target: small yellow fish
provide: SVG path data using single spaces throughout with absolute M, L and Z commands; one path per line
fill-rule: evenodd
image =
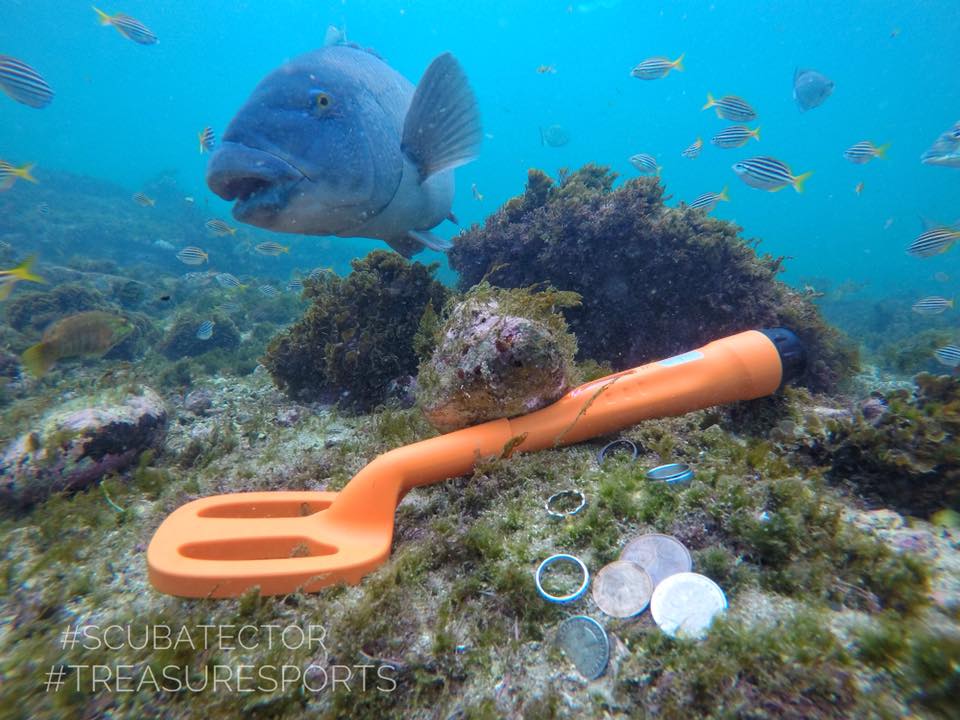
M 35 261 L 35 256 L 30 256 L 26 260 L 16 267 L 4 270 L 0 270 L 0 301 L 5 300 L 10 294 L 17 283 L 21 281 L 27 281 L 41 283 L 46 282 L 43 278 L 36 275 L 32 272 L 32 267 Z
M 154 199 L 141 192 L 137 192 L 132 195 L 132 200 L 139 205 L 143 207 L 154 207 L 156 203 Z
M 855 192 L 858 196 L 862 193 L 864 186 L 864 185 L 863 181 L 859 181 L 855 187 Z
M 537 73 L 542 74 L 556 74 L 556 70 L 554 66 L 550 65 L 540 65 L 537 69 Z
M 483 201 L 484 196 L 480 192 L 477 187 L 476 183 L 473 183 L 471 187 L 472 193 L 475 200 L 479 201 Z
M 39 182 L 30 172 L 36 163 L 29 163 L 20 167 L 16 167 L 5 161 L 0 160 L 0 191 L 4 191 L 9 189 L 13 186 L 17 179 L 22 179 L 36 184 Z

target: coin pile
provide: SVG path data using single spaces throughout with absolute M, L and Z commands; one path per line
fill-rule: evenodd
M 634 538 L 624 547 L 619 560 L 609 564 L 600 570 L 593 584 L 593 598 L 599 608 L 606 614 L 620 618 L 632 617 L 643 612 L 649 605 L 653 619 L 667 635 L 698 638 L 705 634 L 714 616 L 727 608 L 727 602 L 722 589 L 707 577 L 692 572 L 692 561 L 689 551 L 680 541 L 669 535 L 653 533 Z

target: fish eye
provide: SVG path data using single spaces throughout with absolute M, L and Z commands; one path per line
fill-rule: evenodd
M 333 98 L 327 93 L 323 91 L 315 90 L 310 92 L 311 94 L 315 110 L 322 114 L 327 111 L 333 106 Z

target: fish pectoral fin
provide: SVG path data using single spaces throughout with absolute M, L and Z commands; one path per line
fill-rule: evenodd
M 451 249 L 454 245 L 451 241 L 444 239 L 429 231 L 416 230 L 412 230 L 407 234 L 416 241 L 437 252 L 445 252 Z
M 408 259 L 423 250 L 423 243 L 408 235 L 404 235 L 388 239 L 384 241 L 395 251 L 404 257 Z
M 473 160 L 477 155 L 482 136 L 480 117 L 475 96 L 459 63 L 450 53 L 444 53 L 433 60 L 417 86 L 405 118 L 402 139 L 402 149 L 418 168 L 421 182 L 436 172 L 453 168 Z
M 446 219 L 455 224 L 458 225 L 460 224 L 455 214 L 451 211 L 446 217 Z

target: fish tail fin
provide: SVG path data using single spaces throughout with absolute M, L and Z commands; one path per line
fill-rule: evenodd
M 707 101 L 702 108 L 703 111 L 712 107 L 716 104 L 714 97 L 713 98 L 712 93 L 708 92 L 707 95 Z
M 808 171 L 794 178 L 792 183 L 794 188 L 798 193 L 802 193 L 804 184 L 809 178 L 813 173 L 813 171 Z
M 288 246 L 283 246 L 282 251 L 284 253 L 290 254 L 290 247 Z
M 759 126 L 749 133 L 755 140 L 760 141 L 760 126 Z
M 947 306 L 951 308 L 954 308 L 955 304 L 955 300 L 953 299 L 949 299 L 947 302 Z
M 662 166 L 657 165 L 659 166 L 656 166 L 656 174 L 659 178 L 660 174 L 661 176 Z
M 199 150 L 200 154 L 204 154 L 204 149 L 203 132 L 201 131 L 197 133 L 199 145 Z
M 51 350 L 49 344 L 41 342 L 28 348 L 23 354 L 21 358 L 22 363 L 34 377 L 39 378 L 46 374 L 46 373 L 54 363 L 56 359 L 54 354 Z
M 9 271 L 11 275 L 15 276 L 21 280 L 40 283 L 44 283 L 45 280 L 32 272 L 32 267 L 36 259 L 36 256 L 31 256 L 24 260 L 21 264 Z
M 106 13 L 105 13 L 94 6 L 91 6 L 96 13 L 99 21 L 101 25 L 110 25 L 113 19 Z
M 0 303 L 8 298 L 11 293 L 13 289 L 15 282 L 4 282 L 0 287 Z
M 887 152 L 890 147 L 890 143 L 886 143 L 876 148 L 876 156 L 879 158 L 885 158 Z
M 724 187 L 717 197 L 718 200 L 723 201 L 729 201 L 728 186 L 724 186 Z
M 685 51 L 675 60 L 671 63 L 672 67 L 678 71 L 684 71 L 683 60 L 685 56 Z
M 22 179 L 37 184 L 40 182 L 30 173 L 32 169 L 35 165 L 35 163 L 28 163 L 15 170 L 15 174 Z

